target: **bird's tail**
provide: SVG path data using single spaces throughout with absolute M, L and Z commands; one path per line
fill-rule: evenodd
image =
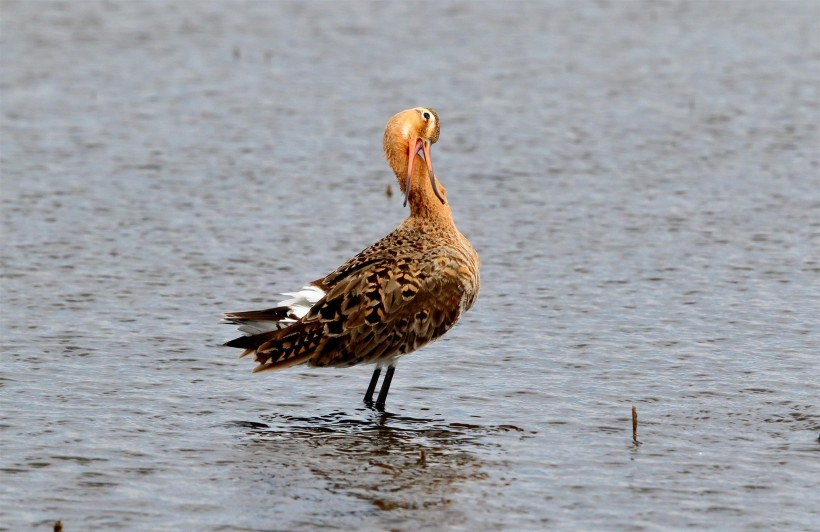
M 226 313 L 223 317 L 223 323 L 235 324 L 244 335 L 225 343 L 226 346 L 244 349 L 241 358 L 253 353 L 259 365 L 254 371 L 281 369 L 306 362 L 318 344 L 318 337 L 322 335 L 320 326 L 318 336 L 311 332 L 315 327 L 307 326 L 300 321 L 308 312 L 324 295 L 324 291 L 316 285 L 309 285 L 293 293 L 285 293 L 291 298 L 281 302 L 275 307 L 262 310 Z
M 238 337 L 224 344 L 226 346 L 245 349 L 241 357 L 253 354 L 258 366 L 252 371 L 257 372 L 283 369 L 308 362 L 313 355 L 324 346 L 326 339 L 323 334 L 323 328 L 321 323 L 315 322 L 306 323 L 298 322 L 284 329 L 269 331 L 258 334 Z
M 282 306 L 272 308 L 263 310 L 227 313 L 223 315 L 223 323 L 238 325 L 238 330 L 244 333 L 249 337 L 283 329 L 296 322 L 298 318 L 292 314 L 290 307 Z M 230 343 L 224 344 L 229 346 L 239 347 Z

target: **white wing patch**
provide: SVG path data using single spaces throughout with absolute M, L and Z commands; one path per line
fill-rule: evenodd
M 325 292 L 316 286 L 308 285 L 295 292 L 281 294 L 291 297 L 278 303 L 276 307 L 288 307 L 285 318 L 277 321 L 271 320 L 259 320 L 245 319 L 228 314 L 222 322 L 239 325 L 238 330 L 249 336 L 282 329 L 287 327 L 306 315 L 313 306 L 324 297 Z
M 324 297 L 325 292 L 319 288 L 313 285 L 309 285 L 302 287 L 298 292 L 286 293 L 282 295 L 289 296 L 292 298 L 279 302 L 277 306 L 285 306 L 290 307 L 289 315 L 292 314 L 299 318 L 304 317 L 313 306 Z M 290 320 L 291 324 L 297 320 Z

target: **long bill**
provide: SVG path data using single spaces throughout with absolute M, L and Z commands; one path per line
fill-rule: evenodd
M 409 144 L 408 161 L 408 168 L 406 182 L 404 202 L 403 205 L 406 207 L 410 192 L 411 179 L 416 157 L 416 156 L 422 150 L 426 164 L 431 185 L 436 197 L 440 200 L 443 205 L 447 203 L 437 188 L 435 175 L 433 171 L 430 150 L 430 140 L 417 137 L 414 141 Z

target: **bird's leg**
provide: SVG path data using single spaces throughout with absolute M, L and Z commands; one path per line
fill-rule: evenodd
M 381 366 L 376 366 L 372 376 L 364 398 L 364 403 L 372 403 L 372 397 L 380 375 L 381 371 Z
M 383 409 L 385 405 L 385 401 L 388 394 L 389 389 L 395 370 L 395 366 L 389 365 L 383 382 L 377 399 L 376 404 L 377 409 Z

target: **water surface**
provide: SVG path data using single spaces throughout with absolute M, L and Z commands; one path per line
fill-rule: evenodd
M 0 397 L 0 529 L 44 529 L 60 518 L 68 529 L 211 530 L 410 529 L 816 529 L 820 518 L 820 417 L 817 412 L 820 376 L 820 155 L 819 151 L 820 8 L 816 2 L 382 3 L 183 2 L 4 2 L 0 22 L 2 277 Z M 250 374 L 253 364 L 218 346 L 233 333 L 217 323 L 221 312 L 265 307 L 284 292 L 325 274 L 397 225 L 406 214 L 381 154 L 382 127 L 394 112 L 422 103 L 438 109 L 443 130 L 432 155 L 458 222 L 482 256 L 482 290 L 474 309 L 441 341 L 401 361 L 384 414 L 361 405 L 371 367 Z M 632 442 L 631 406 L 638 407 L 640 446 Z

